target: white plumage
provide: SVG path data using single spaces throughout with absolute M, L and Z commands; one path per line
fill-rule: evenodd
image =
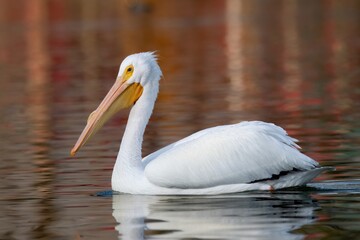
M 171 145 L 167 147 L 165 151 L 161 150 L 152 154 L 145 158 L 145 175 L 152 183 L 164 187 L 189 188 L 201 188 L 212 187 L 220 185 L 252 182 L 257 180 L 271 178 L 273 175 L 278 174 L 282 171 L 290 171 L 295 168 L 301 170 L 309 170 L 318 165 L 315 161 L 301 153 L 296 149 L 296 145 L 292 138 L 288 137 L 283 129 L 272 124 L 261 122 L 242 122 L 238 124 L 216 127 L 203 130 Z
M 214 127 L 200 131 L 165 147 L 141 159 L 141 148 L 144 132 L 154 106 L 158 91 L 161 72 L 153 53 L 139 53 L 127 57 L 120 66 L 118 78 L 110 91 L 98 108 L 89 118 L 88 123 L 72 151 L 73 155 L 108 118 L 121 108 L 127 107 L 133 104 L 114 168 L 112 178 L 112 187 L 114 191 L 136 194 L 217 194 L 237 192 L 249 190 L 268 190 L 303 185 L 310 181 L 327 168 L 319 168 L 317 162 L 298 151 L 299 146 L 294 142 L 298 140 L 289 137 L 283 129 L 273 124 L 259 121 L 242 122 L 237 124 Z

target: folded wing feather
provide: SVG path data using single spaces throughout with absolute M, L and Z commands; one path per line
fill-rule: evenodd
M 211 187 L 228 184 L 249 183 L 257 180 L 269 178 L 274 174 L 278 174 L 282 171 L 289 171 L 295 168 L 301 170 L 309 170 L 315 168 L 318 164 L 317 162 L 298 151 L 299 146 L 295 143 L 296 139 L 289 137 L 283 129 L 273 124 L 256 121 L 250 122 L 242 122 L 238 124 L 214 127 L 200 131 L 190 136 L 163 148 L 144 158 L 145 174 L 149 181 L 159 186 L 170 188 L 202 188 Z

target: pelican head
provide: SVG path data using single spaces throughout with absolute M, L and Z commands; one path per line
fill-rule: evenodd
M 92 112 L 88 118 L 87 123 L 77 142 L 71 151 L 71 155 L 74 156 L 79 149 L 85 144 L 90 137 L 96 133 L 111 116 L 122 109 L 133 106 L 143 94 L 144 90 L 153 90 L 153 95 L 157 95 L 158 83 L 161 77 L 162 73 L 158 64 L 156 56 L 152 51 L 130 55 L 124 59 L 120 66 L 118 75 L 114 84 L 96 110 Z

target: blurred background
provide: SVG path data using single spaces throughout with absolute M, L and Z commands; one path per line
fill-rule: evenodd
M 69 158 L 69 152 L 84 127 L 87 117 L 98 105 L 114 81 L 122 59 L 130 54 L 143 51 L 156 51 L 164 76 L 161 81 L 159 97 L 145 136 L 143 148 L 144 156 L 168 144 L 203 128 L 247 120 L 261 120 L 281 125 L 292 136 L 299 139 L 304 152 L 326 166 L 335 166 L 338 170 L 321 175 L 317 181 L 360 178 L 360 79 L 360 1 L 354 0 L 339 1 L 285 0 L 264 1 L 216 0 L 142 0 L 33 0 L 0 0 L 0 150 L 0 235 L 0 239 L 65 238 L 98 237 L 104 239 L 116 236 L 115 221 L 111 215 L 111 199 L 103 199 L 89 196 L 99 191 L 110 190 L 111 172 L 129 112 L 123 111 L 109 123 L 81 150 L 76 158 Z

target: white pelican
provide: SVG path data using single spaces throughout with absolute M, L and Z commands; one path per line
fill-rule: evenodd
M 131 107 L 127 125 L 112 174 L 112 190 L 120 192 L 134 194 L 161 195 L 221 194 L 253 190 L 270 190 L 303 185 L 310 181 L 327 168 L 321 168 L 316 161 L 299 152 L 295 139 L 288 136 L 284 129 L 273 124 L 258 121 L 242 122 L 236 124 L 213 127 L 195 133 L 155 152 L 142 159 L 141 151 L 144 131 L 152 113 L 159 89 L 159 81 L 162 75 L 156 56 L 149 51 L 128 56 L 122 62 L 115 83 L 96 110 L 90 114 L 87 124 L 71 152 L 73 156 L 97 130 L 113 115 L 121 109 Z

